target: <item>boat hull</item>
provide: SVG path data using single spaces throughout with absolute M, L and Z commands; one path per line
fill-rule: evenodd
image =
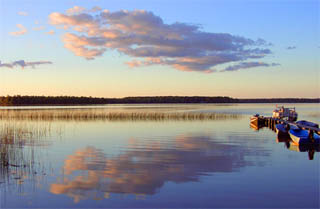
M 303 144 L 307 144 L 314 143 L 319 144 L 320 140 L 320 136 L 315 133 L 313 133 L 313 141 L 309 136 L 309 132 L 307 130 L 297 129 L 290 129 L 289 132 L 290 137 L 294 143 L 298 145 Z
M 315 123 L 309 121 L 301 120 L 299 121 L 297 121 L 296 124 L 299 125 L 312 127 L 317 128 L 319 128 L 319 125 Z
M 285 139 L 290 138 L 288 131 L 288 128 L 287 130 L 286 125 L 282 124 L 277 124 L 275 127 L 277 135 L 279 139 Z
M 250 123 L 255 125 L 258 126 L 259 122 L 259 117 L 256 117 L 254 116 L 250 118 Z

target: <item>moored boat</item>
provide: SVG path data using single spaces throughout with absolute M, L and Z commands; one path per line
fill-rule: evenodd
M 277 108 L 273 111 L 273 113 L 272 117 L 275 118 L 282 119 L 286 118 L 289 121 L 296 121 L 298 117 L 298 113 L 296 112 L 295 108 L 286 108 L 283 106 L 279 107 L 275 107 Z
M 256 114 L 251 117 L 250 118 L 250 127 L 255 130 L 259 130 L 260 128 L 264 127 L 264 119 L 265 121 L 264 117 L 259 115 L 260 114 Z
M 275 127 L 276 132 L 278 137 L 278 139 L 283 139 L 290 138 L 288 131 L 289 130 L 289 126 L 286 124 L 277 124 Z
M 313 132 L 311 136 L 308 130 L 305 130 L 301 129 L 298 127 L 293 125 L 293 126 L 290 127 L 289 133 L 290 137 L 294 143 L 298 145 L 303 144 L 307 144 L 314 143 L 319 144 L 320 140 L 320 136 L 318 134 L 314 133 Z
M 279 133 L 281 134 L 284 133 L 282 134 L 288 133 L 289 128 L 288 125 L 284 124 L 278 124 L 274 127 L 276 128 L 276 133 L 279 134 Z
M 317 128 L 319 128 L 319 125 L 315 123 L 309 121 L 303 120 L 299 120 L 301 121 L 297 121 L 296 123 L 299 127 L 299 125 L 303 126 L 307 126 Z
M 251 117 L 250 118 L 250 122 L 251 124 L 255 124 L 257 127 L 259 123 L 259 114 L 256 114 Z

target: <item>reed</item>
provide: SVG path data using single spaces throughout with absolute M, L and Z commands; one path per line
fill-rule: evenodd
M 154 121 L 173 120 L 214 120 L 235 119 L 239 119 L 242 115 L 235 114 L 213 113 L 189 112 L 163 112 L 159 111 L 155 112 L 149 111 L 111 111 L 95 109 L 55 109 L 53 110 L 0 110 L 0 120 L 35 120 L 50 121 L 54 120 L 73 121 L 107 120 L 110 121 L 125 120 L 133 121 L 146 120 Z
M 37 122 L 9 120 L 10 121 L 0 121 L 0 183 L 5 192 L 10 186 L 10 190 L 14 189 L 21 190 L 25 181 L 35 184 L 41 180 L 36 174 L 41 172 L 46 164 L 43 162 L 45 159 L 39 149 L 35 149 L 36 146 L 47 146 L 51 143 L 44 138 L 50 136 L 51 128 L 50 122 Z

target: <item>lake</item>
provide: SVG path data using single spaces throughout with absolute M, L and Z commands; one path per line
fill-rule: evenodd
M 319 165 L 319 152 L 315 151 L 310 161 L 310 153 L 289 142 L 277 139 L 276 133 L 267 127 L 257 130 L 250 127 L 249 120 L 250 116 L 256 113 L 270 117 L 276 104 L 197 104 L 193 105 L 173 104 L 153 105 L 124 105 L 49 107 L 1 107 L 0 113 L 11 111 L 12 117 L 3 117 L 0 121 L 0 152 L 1 156 L 0 175 L 0 208 L 163 208 L 319 208 Z M 320 104 L 284 104 L 296 107 L 300 119 L 320 122 Z M 183 114 L 213 114 L 213 117 L 198 117 L 186 118 Z M 175 117 L 160 116 L 136 116 L 140 114 L 157 114 L 182 114 Z M 101 112 L 119 114 L 111 118 L 98 117 Z M 34 116 L 41 111 L 50 116 Z M 70 115 L 64 118 L 61 113 Z M 89 115 L 84 117 L 83 110 Z

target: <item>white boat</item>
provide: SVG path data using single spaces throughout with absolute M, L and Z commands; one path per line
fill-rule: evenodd
M 277 108 L 273 111 L 273 113 L 272 117 L 274 118 L 283 119 L 285 118 L 290 121 L 296 121 L 298 117 L 298 113 L 296 112 L 295 107 L 293 108 L 286 108 L 283 106 L 279 107 L 275 107 Z

